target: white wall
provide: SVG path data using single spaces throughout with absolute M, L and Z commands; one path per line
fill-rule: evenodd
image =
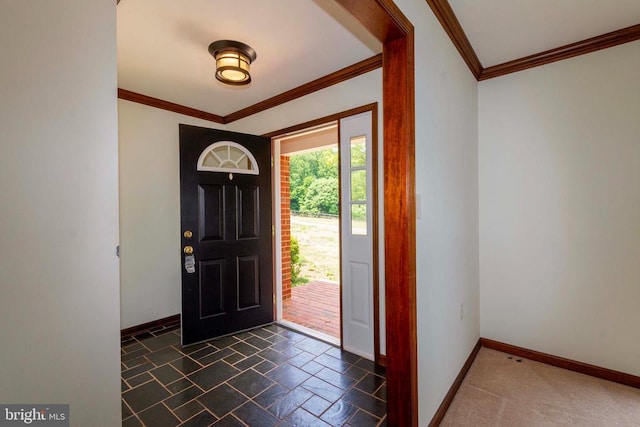
M 120 211 L 121 328 L 126 328 L 181 313 L 181 256 L 179 149 L 179 123 L 220 129 L 224 126 L 213 123 L 119 99 L 118 104 L 119 121 Z
M 72 425 L 112 426 L 120 423 L 120 391 L 119 310 L 118 262 L 114 252 L 118 241 L 115 1 L 32 0 L 24 1 L 3 1 L 0 17 L 0 50 L 4 58 L 0 70 L 0 307 L 0 403 L 70 403 Z
M 421 218 L 417 220 L 417 307 L 419 414 L 419 425 L 428 424 L 471 352 L 479 337 L 478 228 L 477 123 L 477 83 L 425 1 L 395 0 L 415 26 L 416 116 L 416 191 L 421 197 Z M 460 304 L 464 306 L 463 320 L 459 320 Z
M 480 83 L 479 96 L 480 122 L 480 161 L 481 332 L 484 337 L 640 376 L 640 308 L 640 89 L 640 41 Z

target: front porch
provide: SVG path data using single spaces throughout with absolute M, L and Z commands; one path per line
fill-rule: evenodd
M 297 324 L 334 337 L 340 339 L 340 287 L 339 283 L 324 281 L 316 281 L 305 284 L 302 284 L 291 288 L 291 298 L 286 298 L 283 302 L 283 319 Z

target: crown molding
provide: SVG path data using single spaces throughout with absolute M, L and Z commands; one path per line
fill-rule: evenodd
M 382 53 L 369 58 L 325 76 L 290 90 L 243 109 L 239 110 L 224 117 L 225 123 L 230 123 L 288 102 L 301 97 L 337 84 L 369 72 L 382 67 Z
M 451 40 L 476 79 L 479 79 L 483 69 L 482 65 L 456 16 L 447 0 L 426 0 L 431 9 L 445 31 L 449 36 Z
M 224 124 L 225 122 L 224 117 L 178 104 L 134 92 L 124 89 L 118 88 L 118 98 L 161 109 L 209 121 L 220 124 Z
M 232 122 L 285 103 L 369 72 L 382 67 L 382 53 L 374 56 L 303 85 L 225 116 L 221 116 L 211 113 L 149 96 L 124 89 L 118 88 L 118 98 L 165 110 L 221 124 L 228 124 Z
M 611 32 L 549 50 L 485 68 L 481 64 L 461 25 L 447 0 L 426 0 L 432 11 L 477 80 L 481 81 L 536 67 L 619 45 L 640 39 L 640 24 L 632 26 Z
M 597 36 L 574 43 L 521 58 L 485 68 L 482 71 L 478 81 L 485 80 L 562 60 L 612 47 L 640 39 L 640 24 Z

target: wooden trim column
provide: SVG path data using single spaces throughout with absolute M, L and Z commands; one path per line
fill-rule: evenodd
M 414 27 L 392 0 L 335 0 L 364 25 L 366 29 L 383 43 L 383 99 L 385 242 L 385 279 L 387 378 L 388 395 L 387 408 L 387 425 L 392 426 L 418 426 L 418 414 L 416 304 L 416 276 L 415 271 L 416 253 L 415 230 L 415 123 L 414 38 Z

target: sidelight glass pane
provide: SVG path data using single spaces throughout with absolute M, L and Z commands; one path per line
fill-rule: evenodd
M 351 231 L 353 235 L 367 235 L 367 204 L 351 204 Z
M 357 137 L 353 137 L 350 139 L 351 145 L 351 167 L 366 166 L 367 153 L 366 152 L 366 136 L 359 136 Z
M 363 201 L 363 202 L 367 200 L 366 193 L 367 177 L 366 170 L 362 169 L 363 170 L 351 170 L 351 201 Z

